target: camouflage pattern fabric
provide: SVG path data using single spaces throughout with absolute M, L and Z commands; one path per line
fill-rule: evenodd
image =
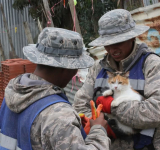
M 100 37 L 88 44 L 91 46 L 105 46 L 114 44 L 129 40 L 130 39 L 134 38 L 148 30 L 151 27 L 147 26 L 136 25 L 129 11 L 122 9 L 114 9 L 116 10 L 112 10 L 103 15 L 99 20 L 98 25 L 99 23 L 99 31 Z
M 129 102 L 120 104 L 118 107 L 112 108 L 111 109 L 111 113 L 117 117 L 119 121 L 125 124 L 134 128 L 141 129 L 157 128 L 156 129 L 154 136 L 153 143 L 156 150 L 160 150 L 160 85 L 160 59 L 157 55 L 152 54 L 147 57 L 147 58 L 144 64 L 143 70 L 145 78 L 145 85 L 144 90 L 145 102 L 140 103 L 136 101 Z M 91 115 L 91 111 L 89 105 L 90 100 L 93 99 L 94 88 L 95 80 L 102 67 L 99 63 L 99 61 L 97 61 L 90 69 L 85 82 L 81 89 L 76 93 L 73 106 L 78 113 L 85 113 L 89 118 Z M 118 70 L 117 71 L 121 71 L 129 65 L 130 63 L 134 58 L 137 52 L 141 50 L 145 47 L 146 51 L 151 51 L 141 44 L 142 45 L 137 45 L 134 51 L 125 59 L 120 62 L 121 70 L 117 67 L 116 66 L 111 64 L 109 60 L 106 59 L 111 57 L 108 56 L 104 61 L 106 66 L 112 68 L 116 69 Z M 128 136 L 128 141 L 117 139 L 114 141 L 112 141 L 111 148 L 110 150 L 133 150 L 133 142 Z
M 31 128 L 31 135 L 30 133 L 31 139 L 32 149 L 35 150 L 109 150 L 110 144 L 110 139 L 107 137 L 105 129 L 100 125 L 94 125 L 91 129 L 89 134 L 85 140 L 85 142 L 81 134 L 81 120 L 79 116 L 76 111 L 72 107 L 72 106 L 66 103 L 57 103 L 48 107 L 39 114 L 34 121 Z M 7 105 L 13 112 L 19 113 L 33 103 L 41 98 L 45 97 L 49 95 L 61 93 L 62 89 L 52 84 L 33 74 L 26 74 L 18 76 L 17 78 L 11 80 L 5 90 L 5 97 Z M 22 78 L 25 78 L 25 82 L 23 82 Z
M 24 47 L 23 50 L 24 55 L 32 62 L 36 64 L 40 64 L 57 67 L 63 68 L 74 69 L 87 68 L 92 66 L 94 62 L 93 58 L 92 58 L 86 54 L 83 42 L 83 40 L 79 33 L 72 31 L 64 29 L 51 27 L 48 27 L 43 29 L 43 30 L 39 35 L 38 40 L 38 44 L 36 45 L 34 44 L 27 46 Z

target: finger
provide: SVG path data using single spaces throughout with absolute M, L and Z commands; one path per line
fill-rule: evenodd
M 91 125 L 92 125 L 94 121 L 95 120 L 91 119 L 89 120 Z
M 101 111 L 99 118 L 100 118 L 104 119 L 104 115 Z

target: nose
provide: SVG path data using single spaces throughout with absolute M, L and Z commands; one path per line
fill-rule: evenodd
M 117 87 L 114 88 L 117 89 Z
M 115 45 L 108 45 L 110 46 L 105 46 L 106 51 L 111 52 L 116 52 L 118 48 L 119 49 L 120 48 Z

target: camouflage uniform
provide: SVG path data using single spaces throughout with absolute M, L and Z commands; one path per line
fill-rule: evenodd
M 39 113 L 32 124 L 30 133 L 32 149 L 35 150 L 109 150 L 110 144 L 110 140 L 107 136 L 106 130 L 100 125 L 94 125 L 91 129 L 88 135 L 84 141 L 81 132 L 81 120 L 79 116 L 72 106 L 67 103 L 60 102 L 49 106 Z M 83 46 L 83 41 L 81 37 L 78 33 L 71 31 L 63 29 L 57 28 L 45 28 L 39 36 L 38 43 L 37 45 L 32 45 L 24 47 L 23 50 L 24 53 L 27 58 L 34 63 L 46 65 L 55 67 L 73 69 L 86 68 L 92 66 L 94 61 L 91 57 L 85 54 Z M 23 74 L 11 80 L 5 90 L 5 100 L 7 105 L 9 109 L 15 113 L 20 113 L 35 102 L 47 96 L 55 94 L 63 93 L 62 89 L 56 86 L 33 74 Z
M 160 90 L 159 86 L 160 82 L 160 59 L 157 55 L 150 54 L 147 58 L 144 65 L 143 69 L 144 77 L 145 75 L 145 80 L 144 95 L 146 99 L 145 102 L 140 103 L 136 101 L 129 102 L 120 104 L 117 108 L 111 108 L 111 113 L 115 115 L 118 119 L 122 123 L 137 129 L 142 129 L 157 128 L 154 135 L 154 138 L 153 142 L 156 150 L 160 150 L 160 98 L 159 100 L 160 94 Z M 74 106 L 75 110 L 79 113 L 84 113 L 89 117 L 91 116 L 91 112 L 89 104 L 90 100 L 93 99 L 94 90 L 94 86 L 96 78 L 102 67 L 99 63 L 99 61 L 97 61 L 90 69 L 85 82 L 81 89 L 76 93 L 74 101 Z M 120 66 L 122 67 L 118 68 L 117 69 L 116 63 L 112 63 L 115 61 L 110 57 L 106 57 L 109 59 L 103 60 L 106 62 L 106 66 L 108 66 L 117 70 L 118 71 L 123 71 L 123 69 L 127 66 L 128 62 L 129 62 L 133 60 L 135 55 L 138 50 L 141 50 L 139 45 L 137 45 L 131 55 L 126 58 L 125 60 L 121 61 Z M 132 139 L 128 137 L 128 141 L 120 140 L 118 139 L 113 142 L 111 146 L 111 150 L 133 150 L 133 143 Z
M 153 143 L 156 150 L 160 150 L 160 98 L 159 100 L 160 94 L 160 86 L 159 88 L 160 82 L 160 58 L 154 54 L 150 54 L 147 58 L 142 69 L 144 74 L 145 80 L 144 92 L 145 102 L 140 103 L 136 101 L 129 102 L 120 104 L 119 106 L 111 109 L 111 113 L 116 116 L 118 120 L 124 124 L 137 129 L 143 129 L 156 128 Z M 122 9 L 118 9 L 109 12 L 105 14 L 100 18 L 99 23 L 99 31 L 100 37 L 91 42 L 89 45 L 94 46 L 105 46 L 114 44 L 129 40 L 143 33 L 150 28 L 146 26 L 140 26 L 136 25 L 131 15 L 128 11 Z M 79 113 L 85 113 L 88 117 L 91 116 L 91 110 L 89 105 L 89 101 L 93 98 L 95 81 L 98 74 L 102 68 L 98 60 L 90 69 L 85 82 L 81 89 L 76 93 L 74 101 L 74 106 L 75 110 Z M 125 71 L 126 69 L 134 59 L 138 51 L 141 51 L 144 47 L 147 52 L 152 51 L 146 46 L 144 46 L 145 44 L 138 45 L 135 43 L 132 53 L 125 59 L 120 61 L 118 66 L 111 56 L 108 54 L 103 60 L 103 68 L 106 67 L 112 68 L 113 70 L 120 71 Z M 111 150 L 133 150 L 133 142 L 131 136 L 126 140 L 117 139 L 114 141 L 112 141 Z
M 88 136 L 84 141 L 80 131 L 81 123 L 80 117 L 72 107 L 72 106 L 66 103 L 58 103 L 48 107 L 39 114 L 34 121 L 32 125 L 31 132 L 31 142 L 33 150 L 68 150 L 66 149 L 75 150 L 109 150 L 110 140 L 106 135 L 106 131 L 102 126 L 98 125 L 93 126 Z M 13 112 L 19 113 L 21 112 L 30 105 L 41 98 L 54 94 L 62 93 L 62 90 L 52 84 L 33 74 L 25 74 L 11 80 L 6 88 L 5 93 L 5 97 L 7 105 Z

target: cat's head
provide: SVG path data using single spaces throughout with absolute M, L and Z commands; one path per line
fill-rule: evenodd
M 108 77 L 109 77 L 108 82 L 108 83 L 110 87 L 110 89 L 112 89 L 114 91 L 120 91 L 124 89 L 129 86 L 130 86 L 129 79 L 129 72 L 125 73 L 119 72 L 112 72 L 114 73 L 110 72 L 107 71 Z

